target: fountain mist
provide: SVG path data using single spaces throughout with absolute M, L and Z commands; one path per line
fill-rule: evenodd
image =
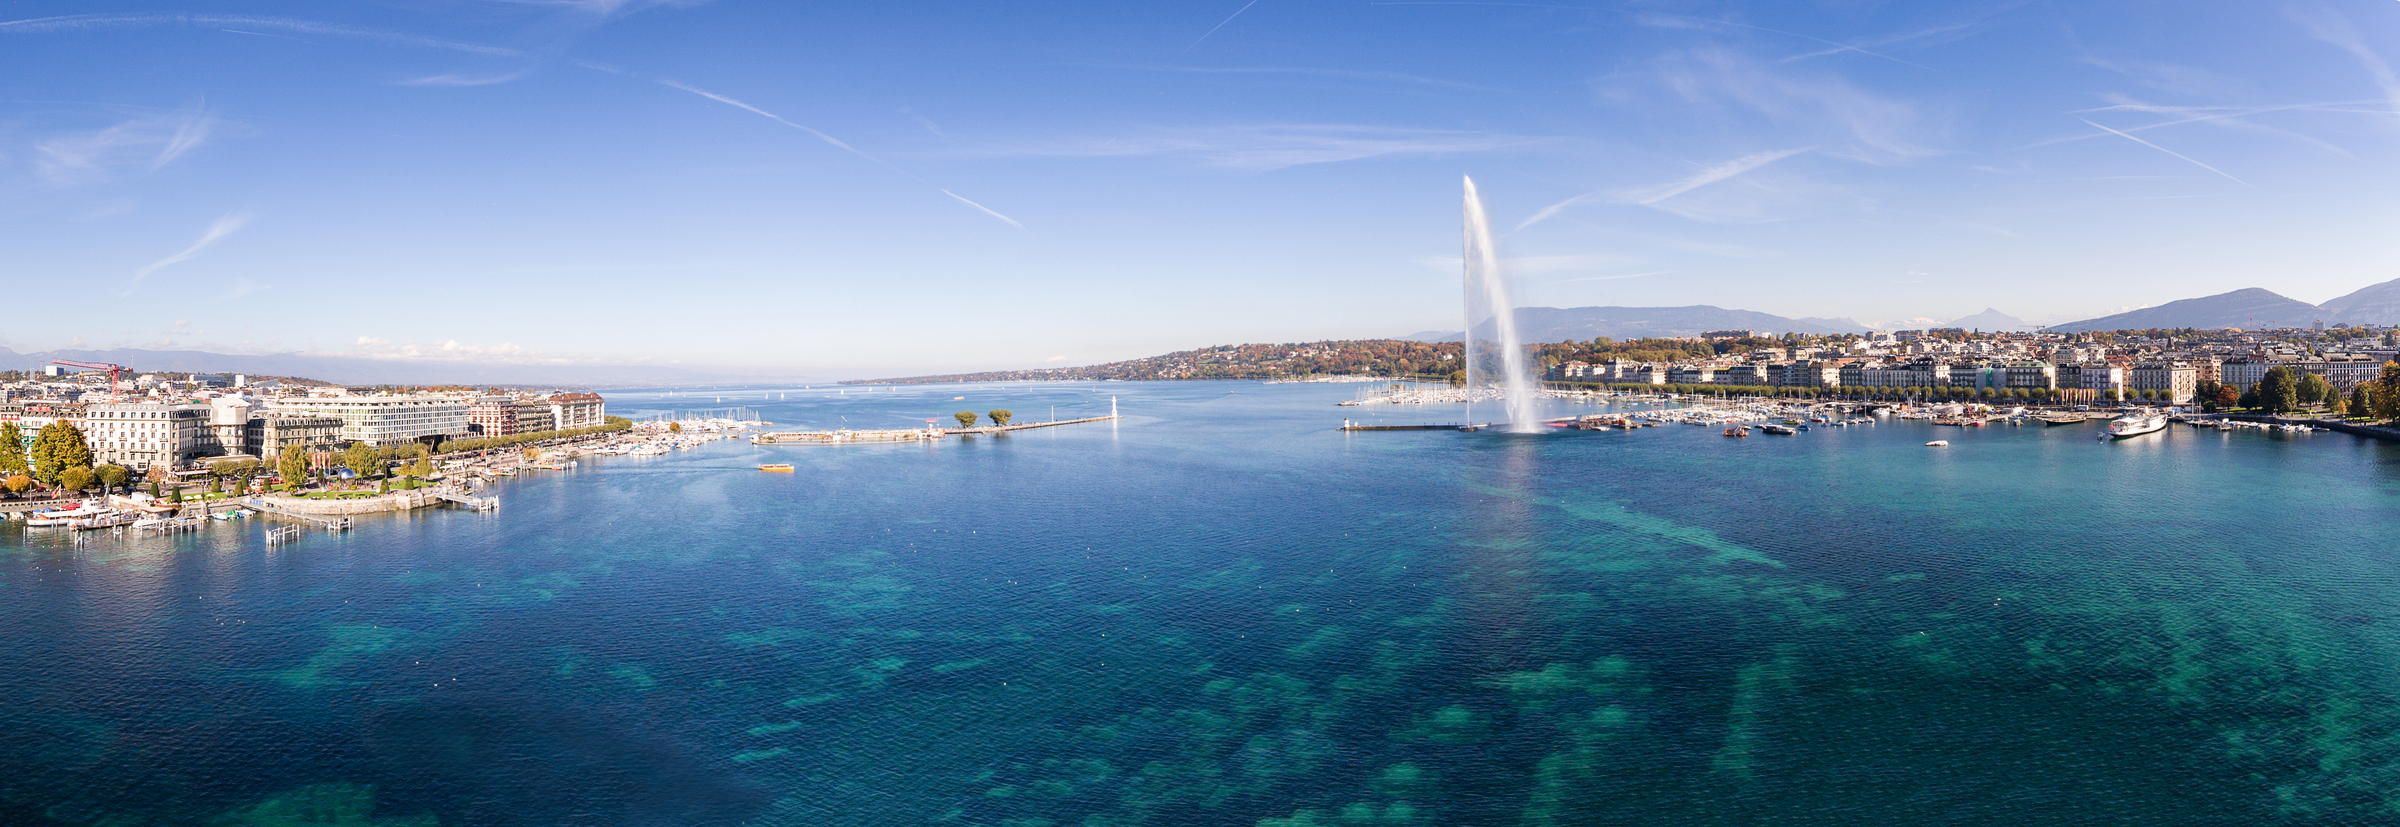
M 1500 267 L 1485 212 L 1471 177 L 1464 180 L 1464 280 L 1467 332 L 1463 353 L 1469 398 L 1469 417 L 1472 422 L 1473 397 L 1486 383 L 1500 389 L 1507 416 L 1507 429 L 1516 432 L 1533 432 L 1539 429 L 1535 400 L 1535 387 L 1524 346 L 1517 332 L 1512 304 Z

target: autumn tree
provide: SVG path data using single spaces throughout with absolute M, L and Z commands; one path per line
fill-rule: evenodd
M 954 418 L 959 424 L 959 428 L 963 429 L 973 427 L 979 416 L 972 412 L 962 411 L 953 414 Z
M 353 442 L 343 453 L 342 463 L 356 476 L 363 478 L 382 472 L 384 459 L 379 451 L 363 442 Z
M 103 492 L 126 486 L 130 481 L 132 477 L 130 470 L 121 465 L 112 463 L 99 466 L 93 470 L 103 488 Z
M 15 422 L 0 423 L 0 475 L 13 475 L 21 473 L 27 469 L 27 463 L 21 431 Z
M 37 435 L 31 454 L 35 478 L 49 484 L 62 484 L 61 474 L 69 468 L 88 467 L 92 460 L 92 453 L 82 431 L 70 422 L 61 420 L 44 427 Z
M 65 468 L 58 472 L 57 485 L 67 491 L 80 491 L 90 488 L 97 479 L 91 469 L 85 466 L 78 465 Z
M 278 460 L 277 470 L 287 490 L 296 490 L 308 473 L 309 463 L 307 453 L 301 445 L 290 445 L 282 452 Z

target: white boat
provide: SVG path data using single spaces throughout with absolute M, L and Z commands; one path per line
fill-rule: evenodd
M 2169 424 L 2166 416 L 2145 410 L 2130 413 L 2110 421 L 2102 435 L 2103 439 L 2121 439 L 2156 432 L 2164 429 Z
M 1934 440 L 1926 443 L 1926 447 L 1947 447 L 1951 444 L 1946 440 Z

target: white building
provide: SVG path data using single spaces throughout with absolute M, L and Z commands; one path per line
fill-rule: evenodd
M 341 438 L 346 442 L 362 442 L 379 447 L 410 442 L 429 436 L 460 436 L 468 434 L 470 398 L 426 394 L 401 396 L 342 395 L 276 399 L 273 404 L 276 412 L 330 416 L 342 420 Z
M 199 404 L 111 403 L 89 406 L 80 425 L 96 464 L 116 464 L 141 472 L 156 466 L 172 468 L 196 456 L 215 452 L 207 449 L 216 442 L 209 426 L 210 406 Z

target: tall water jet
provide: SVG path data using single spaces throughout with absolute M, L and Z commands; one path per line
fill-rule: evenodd
M 1462 355 L 1467 382 L 1469 419 L 1472 423 L 1473 400 L 1486 384 L 1499 389 L 1507 416 L 1507 429 L 1514 432 L 1534 432 L 1539 430 L 1534 384 L 1527 356 L 1515 324 L 1514 306 L 1509 296 L 1483 206 L 1471 176 L 1464 181 L 1464 283 L 1467 332 Z

